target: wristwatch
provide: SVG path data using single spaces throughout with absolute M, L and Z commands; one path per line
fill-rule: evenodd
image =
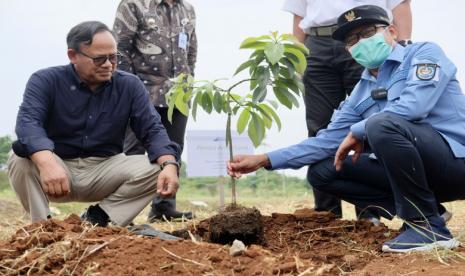
M 405 46 L 409 45 L 413 43 L 410 39 L 405 39 L 407 40 L 402 40 L 398 41 L 399 44 L 405 47 Z
M 179 172 L 181 165 L 179 162 L 172 160 L 166 160 L 168 161 L 164 161 L 160 166 L 161 170 L 162 170 L 168 165 L 175 165 L 177 167 L 177 171 Z

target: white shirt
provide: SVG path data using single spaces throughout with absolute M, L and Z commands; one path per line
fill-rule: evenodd
M 363 5 L 376 5 L 386 10 L 391 20 L 392 20 L 392 10 L 405 0 L 285 0 L 283 10 L 294 14 L 303 17 L 303 18 L 299 26 L 302 30 L 312 27 L 325 26 L 333 25 L 337 23 L 337 18 L 343 13 L 355 7 Z

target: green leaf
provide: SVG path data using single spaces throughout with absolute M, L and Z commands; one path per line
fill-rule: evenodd
M 268 113 L 267 114 L 271 116 L 274 120 L 276 123 L 278 127 L 278 130 L 281 130 L 281 121 L 279 117 L 275 111 L 270 107 L 267 105 L 263 103 L 259 104 L 259 106 Z
M 266 128 L 269 129 L 272 127 L 272 120 L 268 117 L 265 115 L 263 113 L 261 117 L 263 121 Z
M 291 61 L 295 68 L 298 73 L 303 74 L 307 66 L 306 58 L 304 54 L 298 50 L 294 49 L 287 49 L 286 53 L 285 51 L 285 56 L 289 58 L 290 58 Z
M 246 126 L 249 121 L 251 116 L 250 112 L 246 107 L 241 113 L 238 119 L 237 124 L 237 130 L 240 135 L 243 131 L 244 131 Z
M 189 107 L 187 103 L 183 99 L 185 94 L 183 91 L 179 91 L 181 92 L 177 93 L 175 103 L 176 108 L 184 115 L 187 117 L 189 114 Z
M 269 43 L 265 48 L 265 54 L 268 61 L 273 65 L 277 63 L 282 57 L 284 53 L 284 49 L 283 45 L 276 43 Z
M 301 52 L 305 55 L 309 55 L 310 52 L 309 51 L 307 47 L 303 44 L 299 42 L 298 43 L 290 44 L 284 44 L 284 47 L 285 51 L 288 51 L 288 49 L 295 49 Z
M 293 105 L 297 107 L 299 106 L 298 100 L 296 99 L 294 95 L 287 91 L 288 90 L 281 87 L 274 87 L 273 90 L 275 94 L 275 95 L 279 101 L 280 102 L 284 105 L 290 109 L 292 109 L 292 107 Z
M 222 96 L 217 90 L 214 94 L 213 102 L 213 106 L 216 111 L 216 112 L 221 113 L 223 104 L 223 101 Z
M 267 89 L 266 86 L 259 85 L 253 92 L 252 101 L 255 102 L 262 102 L 265 98 L 267 93 Z
M 271 65 L 271 71 L 274 77 L 277 78 L 279 77 L 280 69 L 280 67 L 278 63 L 277 64 Z
M 260 40 L 271 39 L 271 37 L 267 35 L 263 35 L 265 36 L 255 37 L 250 37 L 244 40 L 240 45 L 240 49 L 251 49 L 249 48 L 256 49 L 264 49 L 267 43 Z
M 282 67 L 281 65 L 280 73 L 286 78 L 295 78 L 295 68 L 292 62 L 291 62 L 287 57 L 280 60 L 280 64 L 281 63 L 286 67 Z M 293 57 L 296 59 L 293 55 L 292 57 Z M 284 71 L 286 72 L 281 72 Z
M 207 93 L 203 93 L 201 105 L 204 110 L 208 113 L 210 114 L 212 111 L 212 101 L 209 94 Z
M 248 135 L 252 141 L 255 147 L 258 147 L 264 138 L 265 129 L 263 121 L 261 117 L 257 114 L 253 112 L 251 114 L 253 119 L 249 122 L 248 127 Z
M 254 79 L 256 79 L 259 86 L 265 87 L 267 86 L 270 79 L 270 73 L 269 69 L 263 66 L 259 66 L 252 77 Z
M 255 65 L 255 60 L 249 60 L 245 62 L 240 65 L 235 72 L 234 75 L 236 75 L 247 68 L 253 65 L 254 63 Z
M 274 81 L 275 85 L 281 87 L 285 89 L 290 89 L 296 93 L 298 95 L 300 95 L 300 91 L 298 85 L 297 85 L 295 80 L 291 79 L 279 78 Z
M 197 110 L 197 108 L 199 103 L 202 99 L 202 92 L 200 91 L 198 92 L 197 92 L 193 101 L 192 108 L 192 114 L 194 121 L 196 120 Z

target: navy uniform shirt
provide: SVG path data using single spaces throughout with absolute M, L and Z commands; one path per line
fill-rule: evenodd
M 92 92 L 88 87 L 78 76 L 72 64 L 68 65 L 53 67 L 41 70 L 33 74 L 27 84 L 22 102 L 17 116 L 16 129 L 18 140 L 13 143 L 13 150 L 18 156 L 27 157 L 38 151 L 49 150 L 64 159 L 92 157 L 108 157 L 122 152 L 126 128 L 129 121 L 134 132 L 146 149 L 151 162 L 155 162 L 160 155 L 174 155 L 178 160 L 179 156 L 179 148 L 177 144 L 171 142 L 161 122 L 159 114 L 155 110 L 149 100 L 148 93 L 141 81 L 134 75 L 117 70 L 113 74 L 112 78 L 96 91 Z
M 331 122 L 326 129 L 319 131 L 316 137 L 311 137 L 296 145 L 268 153 L 272 169 L 291 168 L 299 168 L 333 156 L 342 141 L 350 131 L 360 140 L 365 140 L 365 123 L 370 116 L 381 112 L 394 114 L 412 122 L 428 123 L 445 138 L 456 158 L 465 158 L 465 96 L 462 92 L 456 77 L 456 67 L 445 55 L 438 45 L 431 43 L 416 43 L 405 47 L 397 45 L 387 59 L 379 69 L 377 79 L 366 70 L 363 73 L 361 79 L 351 94 L 334 113 Z M 374 99 L 370 93 L 375 89 L 387 89 L 387 97 L 380 99 Z

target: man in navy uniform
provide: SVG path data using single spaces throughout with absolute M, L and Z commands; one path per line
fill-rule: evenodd
M 336 196 L 361 208 L 377 208 L 380 215 L 389 218 L 396 214 L 405 221 L 400 234 L 383 245 L 382 250 L 388 252 L 403 252 L 427 250 L 435 247 L 456 248 L 459 242 L 453 238 L 438 211 L 439 203 L 465 198 L 465 99 L 455 75 L 457 70 L 438 45 L 429 42 L 417 43 L 404 47 L 396 42 L 398 33 L 396 27 L 389 24 L 388 16 L 382 8 L 370 5 L 363 5 L 350 10 L 338 17 L 338 28 L 333 34 L 334 39 L 345 42 L 347 49 L 355 60 L 366 68 L 349 98 L 340 105 L 326 129 L 296 145 L 260 155 L 235 156 L 233 161 L 227 164 L 229 175 L 237 177 L 262 167 L 273 169 L 294 168 L 310 165 L 310 182 L 318 189 Z M 348 156 L 352 150 L 354 155 Z

